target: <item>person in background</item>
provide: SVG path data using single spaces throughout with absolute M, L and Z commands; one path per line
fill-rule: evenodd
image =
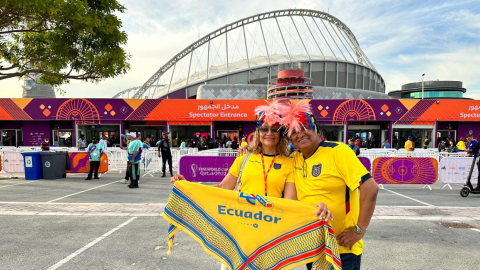
M 453 140 L 450 140 L 449 144 L 450 142 L 450 145 L 448 147 L 447 152 L 451 153 L 455 153 L 459 151 L 458 150 L 456 146 L 455 145 Z
M 177 147 L 178 145 L 177 146 L 178 138 L 173 138 L 172 141 L 172 147 Z
M 248 144 L 246 141 L 246 136 L 243 136 L 241 145 L 239 146 L 241 147 L 249 145 Z
M 41 151 L 50 151 L 49 138 L 45 138 L 41 145 Z
M 474 157 L 478 156 L 478 152 L 474 152 L 473 149 L 477 146 L 478 142 L 474 139 L 472 134 L 468 134 L 466 137 L 468 143 L 467 144 L 466 150 L 468 154 L 466 155 L 469 157 L 476 156 Z
M 92 180 L 92 173 L 94 177 L 94 179 L 99 179 L 98 175 L 100 164 L 102 154 L 103 156 L 103 151 L 102 147 L 98 142 L 97 138 L 93 138 L 91 143 L 88 145 L 87 150 L 89 157 L 90 167 L 88 175 L 86 179 L 84 180 Z
M 446 143 L 445 141 L 441 141 L 441 143 L 438 149 L 438 152 L 446 152 L 447 150 Z
M 427 149 L 430 142 L 430 141 L 426 135 L 425 137 L 423 145 L 423 148 L 426 149 Z
M 142 145 L 143 150 L 144 149 L 148 149 L 147 150 L 151 148 L 150 144 L 148 143 L 147 139 L 145 139 Z
M 466 146 L 464 140 L 465 140 L 464 137 L 461 137 L 456 146 L 457 146 L 458 153 L 459 152 L 465 152 L 466 150 Z
M 408 140 L 405 143 L 404 148 L 405 146 L 405 151 L 408 152 L 413 151 L 414 149 L 413 144 L 413 140 L 412 142 L 413 137 L 412 136 L 408 136 Z
M 347 144 L 355 153 L 357 157 L 360 153 L 360 151 L 358 147 L 358 146 L 355 145 L 354 139 L 348 139 L 348 144 Z
M 108 147 L 107 146 L 107 137 L 105 136 L 103 136 L 101 140 L 100 139 L 99 143 L 101 146 L 103 151 L 106 151 Z
M 130 182 L 129 188 L 139 188 L 138 183 L 140 176 L 140 165 L 141 157 L 142 143 L 140 140 L 136 140 L 136 134 L 132 131 L 128 136 L 129 143 L 127 151 L 128 167 Z
M 361 143 L 359 138 L 355 139 L 355 144 L 358 148 L 359 150 L 361 147 Z
M 169 167 L 171 175 L 173 178 L 172 159 L 172 158 L 170 146 L 170 142 L 168 138 L 169 132 L 165 132 L 163 135 L 163 139 L 161 140 L 160 141 L 158 148 L 158 157 L 162 157 L 162 170 L 163 174 L 162 177 L 166 177 L 166 163 L 168 162 Z
M 383 144 L 382 147 L 382 148 L 387 149 L 391 148 L 390 147 L 390 144 L 388 139 L 386 139 Z
M 231 148 L 232 142 L 230 138 L 228 138 L 228 141 L 226 143 L 226 148 Z
M 185 141 L 181 141 L 180 148 L 181 149 L 185 149 L 186 148 L 186 144 Z
M 82 134 L 78 140 L 77 143 L 78 150 L 84 150 L 86 148 L 85 135 Z
M 150 147 L 151 139 L 150 135 L 147 135 L 145 141 L 144 139 L 144 143 L 147 143 Z
M 235 137 L 231 144 L 231 148 L 237 150 L 238 149 L 238 145 L 237 138 Z

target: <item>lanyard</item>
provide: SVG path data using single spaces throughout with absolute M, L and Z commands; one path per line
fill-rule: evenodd
M 271 163 L 267 172 L 265 172 L 265 168 L 264 161 L 263 153 L 261 153 L 262 161 L 263 172 L 264 176 L 265 188 L 265 196 L 267 196 L 267 178 L 270 171 L 274 163 L 274 159 L 275 161 L 276 154 L 275 154 Z

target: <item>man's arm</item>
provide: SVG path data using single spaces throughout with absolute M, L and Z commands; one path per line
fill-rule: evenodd
M 360 191 L 360 210 L 359 217 L 357 225 L 362 230 L 367 230 L 369 224 L 373 215 L 375 207 L 378 190 L 378 186 L 373 178 L 369 178 L 359 187 Z M 339 235 L 338 238 L 339 245 L 347 247 L 352 250 L 353 245 L 357 242 L 364 237 L 364 234 L 353 232 L 355 231 L 348 231 L 350 232 L 345 232 Z

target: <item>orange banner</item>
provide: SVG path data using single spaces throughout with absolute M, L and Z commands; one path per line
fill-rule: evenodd
M 254 110 L 256 106 L 267 104 L 264 100 L 184 100 L 162 100 L 161 103 L 143 120 L 153 120 L 164 119 L 170 121 L 229 121 L 233 120 L 238 121 L 254 121 L 255 117 Z
M 480 106 L 478 100 L 438 100 L 430 106 L 424 113 L 420 115 L 416 121 L 471 121 L 480 121 Z

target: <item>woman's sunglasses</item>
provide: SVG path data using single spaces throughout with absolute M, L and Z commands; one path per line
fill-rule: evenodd
M 260 132 L 265 134 L 269 132 L 270 129 L 271 133 L 277 133 L 281 130 L 280 129 L 279 127 L 272 127 L 270 128 L 265 126 L 261 126 L 259 129 L 259 133 Z

